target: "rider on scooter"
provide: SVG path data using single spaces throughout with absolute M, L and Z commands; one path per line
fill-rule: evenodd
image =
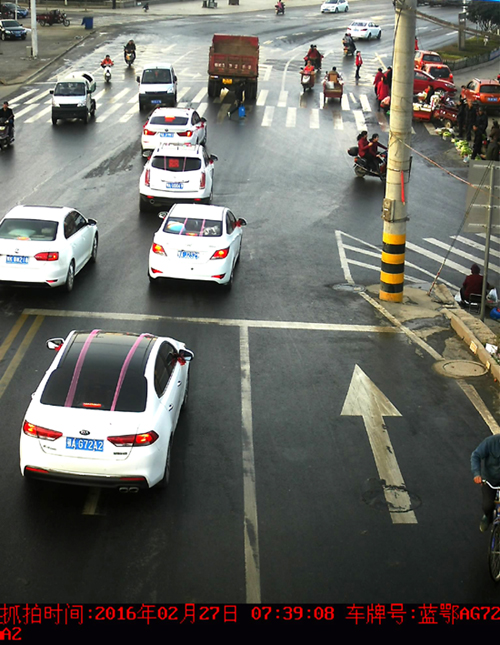
M 13 141 L 14 137 L 14 114 L 12 108 L 10 108 L 7 101 L 4 101 L 2 109 L 0 111 L 0 118 L 8 121 L 9 127 L 9 135 Z
M 126 61 L 127 53 L 131 53 L 132 55 L 132 60 L 135 61 L 136 55 L 136 46 L 134 42 L 134 40 L 130 39 L 124 48 L 125 55 L 125 59 Z
M 109 67 L 113 66 L 114 64 L 109 54 L 106 54 L 105 58 L 103 60 L 100 65 L 102 68 Z
M 321 67 L 321 61 L 323 57 L 317 49 L 316 45 L 311 45 L 309 50 L 305 58 L 313 64 L 315 68 L 319 70 Z

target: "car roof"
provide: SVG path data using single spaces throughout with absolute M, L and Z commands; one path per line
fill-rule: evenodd
M 500 82 L 494 79 L 484 79 L 475 78 L 471 80 L 478 82 L 481 84 L 487 84 L 500 85 Z
M 440 54 L 434 51 L 426 50 L 418 50 L 417 54 L 424 54 L 422 55 L 429 54 L 437 56 L 440 56 Z
M 75 210 L 74 208 L 53 206 L 17 205 L 8 212 L 4 217 L 9 218 L 30 219 L 63 222 L 66 215 Z
M 189 218 L 202 219 L 209 219 L 223 221 L 227 209 L 224 207 L 215 205 L 182 203 L 175 203 L 167 214 L 172 215 Z

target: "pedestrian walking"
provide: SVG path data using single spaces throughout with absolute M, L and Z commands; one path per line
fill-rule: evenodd
M 234 89 L 236 101 L 234 106 L 228 111 L 228 116 L 230 119 L 234 112 L 239 111 L 240 105 L 241 107 L 243 103 L 243 99 L 244 87 L 242 84 L 237 84 Z
M 363 63 L 361 52 L 358 50 L 356 54 L 355 63 L 356 67 L 356 71 L 355 78 L 358 79 L 360 78 L 360 69 Z
M 467 106 L 465 112 L 465 128 L 466 140 L 470 141 L 472 136 L 473 126 L 475 125 L 476 119 L 477 114 L 475 106 L 471 100 L 467 100 Z
M 384 74 L 383 73 L 382 68 L 378 68 L 378 69 L 373 82 L 374 90 L 374 91 L 377 96 L 377 88 L 380 81 L 384 78 Z
M 391 93 L 392 85 L 392 75 L 393 71 L 391 66 L 389 66 L 386 71 L 385 74 L 385 81 L 388 86 L 389 90 L 389 94 Z

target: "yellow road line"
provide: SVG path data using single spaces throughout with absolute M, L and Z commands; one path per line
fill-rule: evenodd
M 2 397 L 28 349 L 44 319 L 44 316 L 37 316 L 33 322 L 25 337 L 20 345 L 13 358 L 8 365 L 6 370 L 0 381 L 0 398 Z
M 27 319 L 28 315 L 22 313 L 11 330 L 3 342 L 0 347 L 0 361 L 4 359 L 5 355 L 9 349 L 20 330 Z

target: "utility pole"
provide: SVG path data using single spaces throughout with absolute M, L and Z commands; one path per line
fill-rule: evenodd
M 31 0 L 31 39 L 32 43 L 31 48 L 31 54 L 34 59 L 38 58 L 38 36 L 37 32 L 36 9 L 36 0 Z
M 414 64 L 414 48 L 416 28 L 416 14 L 417 0 L 394 0 L 395 14 L 395 29 L 392 82 L 390 108 L 390 124 L 386 187 L 382 216 L 384 221 L 379 298 L 385 301 L 402 302 L 403 296 L 408 188 L 411 160 L 408 146 L 411 141 L 411 132 L 413 108 Z

